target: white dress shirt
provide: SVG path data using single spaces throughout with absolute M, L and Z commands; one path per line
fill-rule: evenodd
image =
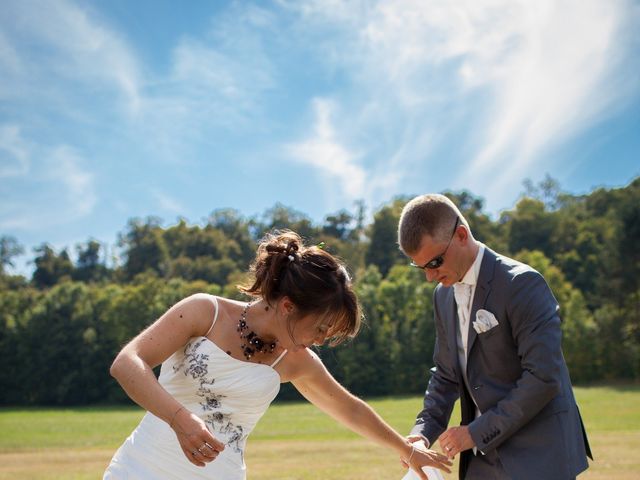
M 465 304 L 457 304 L 457 310 L 463 350 L 465 359 L 464 366 L 466 371 L 467 346 L 470 321 L 470 315 L 477 282 L 485 249 L 484 245 L 480 243 L 478 252 L 473 263 L 460 282 L 454 284 L 454 291 L 457 289 L 467 289 L 468 295 L 462 295 L 467 298 Z M 460 296 L 460 294 L 456 294 L 456 301 Z

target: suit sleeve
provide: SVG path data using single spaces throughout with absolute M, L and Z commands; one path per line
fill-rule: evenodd
M 558 313 L 559 307 L 543 277 L 535 270 L 528 270 L 516 276 L 511 283 L 507 312 L 521 365 L 522 374 L 510 392 L 492 408 L 484 412 L 469 425 L 469 431 L 477 447 L 485 453 L 494 449 L 516 432 L 540 412 L 561 390 L 561 372 L 563 361 L 561 346 L 560 319 Z
M 431 446 L 447 427 L 453 407 L 459 396 L 459 388 L 452 362 L 452 355 L 449 349 L 444 324 L 439 314 L 437 298 L 439 287 L 436 287 L 433 300 L 436 331 L 436 339 L 434 353 L 434 361 L 435 365 L 431 370 L 432 375 L 430 379 L 425 394 L 422 411 L 418 414 L 415 425 L 410 433 L 426 436 Z

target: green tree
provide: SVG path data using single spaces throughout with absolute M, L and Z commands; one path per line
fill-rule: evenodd
M 552 245 L 550 241 L 556 225 L 554 216 L 546 211 L 544 203 L 540 201 L 529 198 L 523 198 L 517 204 L 515 210 L 502 214 L 502 223 L 507 223 L 506 227 L 508 232 L 508 250 L 511 252 L 518 252 L 521 250 L 532 250 L 536 249 L 540 250 L 549 256 L 553 252 Z
M 331 350 L 325 349 L 322 358 L 335 376 L 340 381 L 350 390 L 359 395 L 381 395 L 388 394 L 391 389 L 391 376 L 392 366 L 390 362 L 392 345 L 389 341 L 391 326 L 383 311 L 379 306 L 378 290 L 383 278 L 375 265 L 370 265 L 360 278 L 357 285 L 357 293 L 361 303 L 365 317 L 365 322 L 358 336 L 350 342 Z
M 38 254 L 35 258 L 34 261 L 36 267 L 32 277 L 32 281 L 34 285 L 40 288 L 44 288 L 51 287 L 66 278 L 70 278 L 73 270 L 73 265 L 65 248 L 58 255 L 48 244 L 43 244 L 35 248 L 34 252 Z
M 365 260 L 367 265 L 372 264 L 376 266 L 384 277 L 395 263 L 409 262 L 399 249 L 397 242 L 397 231 L 399 219 L 402 209 L 409 199 L 400 197 L 395 199 L 391 204 L 383 206 L 374 215 L 373 224 L 370 226 L 368 234 L 370 241 L 365 254 Z
M 540 181 L 536 186 L 531 179 L 527 179 L 523 182 L 525 189 L 524 197 L 530 198 L 539 201 L 544 204 L 546 209 L 552 211 L 556 210 L 562 206 L 564 202 L 565 194 L 562 192 L 560 184 L 556 179 L 554 179 L 547 173 L 542 181 Z
M 277 202 L 275 206 L 265 211 L 260 220 L 254 219 L 250 222 L 251 228 L 255 233 L 255 237 L 259 238 L 265 233 L 276 229 L 280 230 L 287 229 L 293 230 L 302 236 L 302 237 L 311 241 L 317 240 L 319 232 L 318 228 L 314 226 L 310 218 L 303 213 Z
M 73 279 L 84 282 L 100 281 L 108 277 L 109 271 L 100 258 L 101 244 L 95 240 L 89 240 L 84 244 L 76 245 L 77 255 L 77 259 L 76 266 L 73 272 Z
M 213 211 L 209 217 L 208 224 L 218 230 L 222 231 L 227 238 L 234 241 L 239 248 L 239 257 L 235 258 L 243 268 L 252 260 L 255 253 L 256 245 L 256 239 L 252 237 L 250 230 L 250 223 L 237 210 L 231 209 L 219 209 Z
M 30 359 L 38 354 L 38 350 L 32 350 L 24 347 L 25 333 L 32 313 L 40 302 L 44 292 L 30 287 L 10 290 L 4 290 L 0 296 L 0 363 L 2 367 L 0 371 L 0 404 L 7 405 L 17 405 L 24 404 L 25 388 L 25 367 L 29 367 Z
M 128 222 L 127 231 L 119 239 L 119 246 L 124 249 L 124 255 L 125 259 L 124 270 L 127 279 L 132 279 L 137 275 L 150 270 L 160 276 L 164 276 L 169 266 L 169 251 L 163 236 L 164 231 L 161 227 L 161 220 L 155 217 L 150 217 L 144 222 L 139 219 L 133 219 Z
M 340 210 L 339 212 L 326 216 L 322 228 L 322 234 L 331 236 L 338 239 L 347 240 L 351 235 L 352 230 L 351 226 L 354 220 L 354 216 L 346 210 Z
M 391 328 L 390 336 L 385 340 L 392 345 L 389 362 L 392 368 L 390 394 L 407 393 L 414 394 L 425 390 L 428 380 L 428 371 L 433 365 L 433 354 L 435 343 L 435 327 L 433 307 L 433 292 L 436 285 L 425 281 L 423 273 L 407 265 L 395 265 L 380 285 L 378 295 L 378 303 L 382 308 Z
M 15 267 L 13 258 L 21 255 L 24 253 L 24 249 L 22 245 L 20 245 L 14 237 L 4 235 L 0 237 L 0 275 L 5 275 L 7 267 Z

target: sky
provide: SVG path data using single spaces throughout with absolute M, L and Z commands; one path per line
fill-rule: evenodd
M 3 0 L 0 10 L 0 234 L 14 237 L 27 251 L 16 261 L 16 273 L 32 269 L 33 247 L 46 242 L 58 249 L 95 239 L 113 246 L 131 218 L 160 217 L 167 226 L 181 218 L 198 225 L 215 209 L 231 208 L 248 217 L 262 214 L 278 202 L 302 212 L 317 222 L 342 209 L 354 211 L 356 202 L 363 200 L 369 216 L 396 196 L 464 189 L 485 200 L 485 211 L 494 216 L 516 204 L 526 178 L 536 183 L 551 175 L 568 193 L 585 194 L 597 187 L 623 187 L 640 174 L 640 2 L 629 0 L 411 0 L 379 1 L 339 0 L 207 1 L 174 2 L 158 0 Z

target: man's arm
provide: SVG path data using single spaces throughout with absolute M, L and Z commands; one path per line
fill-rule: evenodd
M 561 390 L 560 382 L 562 363 L 560 319 L 558 315 L 558 305 L 543 277 L 535 270 L 528 270 L 513 278 L 507 310 L 513 335 L 521 362 L 522 374 L 511 391 L 492 408 L 484 412 L 469 425 L 469 432 L 477 447 L 485 453 L 495 448 L 521 428 L 541 411 Z
M 433 359 L 435 366 L 430 370 L 432 374 L 424 397 L 423 410 L 418 414 L 415 425 L 411 431 L 411 435 L 421 435 L 425 437 L 431 446 L 447 426 L 455 403 L 459 396 L 459 388 L 455 371 L 452 362 L 452 354 L 449 349 L 445 328 L 438 310 L 437 296 L 440 287 L 436 287 L 433 298 L 434 312 L 436 331 L 436 339 Z

